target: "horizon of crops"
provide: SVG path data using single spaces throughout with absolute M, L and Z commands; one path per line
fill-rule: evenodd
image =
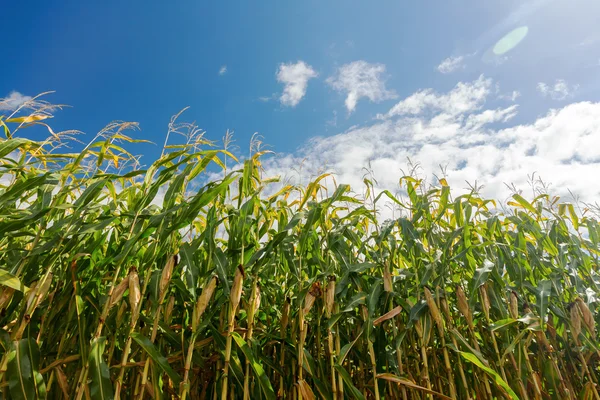
M 185 145 L 165 145 L 161 157 L 144 170 L 124 147 L 136 141 L 124 133 L 136 124 L 112 123 L 78 153 L 60 153 L 64 145 L 77 139 L 75 132 L 52 133 L 46 141 L 25 140 L 23 127 L 45 124 L 55 107 L 36 98 L 29 104 L 31 115 L 0 117 L 5 136 L 0 142 L 0 397 L 10 399 L 68 398 L 73 399 L 165 398 L 218 399 L 382 399 L 493 399 L 598 399 L 600 350 L 596 336 L 600 226 L 591 212 L 543 194 L 530 201 L 515 193 L 503 213 L 493 212 L 497 204 L 474 191 L 454 198 L 444 178 L 431 188 L 415 177 L 403 177 L 399 184 L 407 197 L 395 198 L 390 191 L 376 193 L 371 180 L 365 178 L 365 197 L 358 199 L 344 183 L 327 191 L 324 174 L 306 185 L 283 185 L 262 175 L 260 150 L 255 147 L 241 164 L 228 150 L 211 147 L 194 125 L 171 122 L 170 133 L 185 133 Z M 377 210 L 389 200 L 403 211 L 398 219 L 380 221 Z M 220 179 L 207 179 L 211 165 L 224 170 Z

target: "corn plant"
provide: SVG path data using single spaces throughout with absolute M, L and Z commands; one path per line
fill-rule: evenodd
M 166 145 L 160 158 L 144 169 L 127 149 L 137 142 L 126 132 L 137 125 L 114 122 L 76 153 L 63 152 L 64 145 L 79 139 L 74 132 L 54 133 L 46 123 L 55 108 L 36 98 L 26 105 L 30 116 L 0 116 L 5 138 L 0 140 L 0 396 L 7 399 L 67 398 L 72 399 L 164 398 L 199 399 L 485 399 L 598 399 L 600 350 L 596 332 L 599 285 L 600 227 L 591 210 L 542 194 L 530 201 L 516 193 L 504 208 L 474 191 L 454 198 L 445 180 L 427 188 L 422 180 L 407 176 L 400 180 L 401 196 L 375 191 L 373 180 L 366 179 L 362 196 L 324 174 L 305 185 L 284 185 L 265 176 L 260 163 L 266 153 L 255 149 L 241 161 L 226 149 L 215 148 L 192 126 L 171 121 L 170 132 L 185 133 L 185 144 Z M 33 125 L 51 130 L 48 140 L 34 142 L 21 135 Z M 401 212 L 399 218 L 382 221 L 379 213 L 385 202 L 392 202 Z

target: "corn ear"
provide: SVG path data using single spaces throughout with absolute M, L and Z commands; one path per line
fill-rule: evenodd
M 487 291 L 487 283 L 486 283 L 479 287 L 481 298 L 481 306 L 487 320 L 489 321 L 490 316 L 489 318 L 490 303 Z
M 168 300 L 167 305 L 164 312 L 164 319 L 166 322 L 170 321 L 174 307 L 175 300 L 175 296 L 171 295 Z
M 164 299 L 175 265 L 177 257 L 178 256 L 174 255 L 169 257 L 166 264 L 162 271 L 160 280 L 159 285 L 159 297 L 161 304 Z
M 321 296 L 322 292 L 320 282 L 316 281 L 311 286 L 305 298 L 305 301 L 303 310 L 303 314 L 306 315 L 310 312 L 316 299 L 317 298 Z
M 457 286 L 456 292 L 457 296 L 457 304 L 458 308 L 461 313 L 465 318 L 470 328 L 473 328 L 473 324 L 472 315 L 468 303 L 465 293 L 461 286 Z
M 141 298 L 140 286 L 139 277 L 136 269 L 137 268 L 133 267 L 130 269 L 128 282 L 129 284 L 129 302 L 132 314 L 132 324 L 134 325 L 139 315 L 138 306 L 140 302 Z
M 576 343 L 580 343 L 578 338 L 581 331 L 581 318 L 579 308 L 576 304 L 572 304 L 570 308 L 570 313 L 571 331 L 573 338 Z
M 576 304 L 583 318 L 583 322 L 589 332 L 590 332 L 591 336 L 595 339 L 596 335 L 594 318 L 592 313 L 587 305 L 581 298 L 576 298 Z
M 194 309 L 193 324 L 193 330 L 195 331 L 200 322 L 202 316 L 208 306 L 209 302 L 212 297 L 217 285 L 217 279 L 214 275 L 207 284 L 203 290 L 197 301 Z
M 326 316 L 328 318 L 330 318 L 332 314 L 334 303 L 335 298 L 336 282 L 335 276 L 330 276 L 328 280 L 328 285 L 326 291 L 326 302 L 325 306 Z
M 298 382 L 298 388 L 302 396 L 302 399 L 309 400 L 315 400 L 315 396 L 312 390 L 308 384 L 305 380 L 301 380 L 299 381 Z
M 110 298 L 109 301 L 109 309 L 113 307 L 116 304 L 120 302 L 122 298 L 124 293 L 129 287 L 129 275 L 128 275 L 114 288 Z
M 430 313 L 440 332 L 443 330 L 443 322 L 441 314 L 433 297 L 430 290 L 425 286 L 424 290 L 426 302 L 428 306 Z

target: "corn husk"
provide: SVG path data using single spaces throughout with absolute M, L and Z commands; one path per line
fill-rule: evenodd
M 124 315 L 127 307 L 127 303 L 126 302 L 122 302 L 120 307 L 118 308 L 116 318 L 116 325 L 118 328 L 121 324 L 123 320 Z
M 543 331 L 535 331 L 534 333 L 536 337 L 536 339 L 538 343 L 545 351 L 550 352 L 552 351 L 552 348 L 545 335 Z
M 317 298 L 321 296 L 322 292 L 320 282 L 317 281 L 313 283 L 306 296 L 303 310 L 303 314 L 306 315 L 309 313 L 313 306 L 316 299 Z
M 194 311 L 194 315 L 193 322 L 194 326 L 193 329 L 195 330 L 198 325 L 203 314 L 208 306 L 209 302 L 213 295 L 216 288 L 217 283 L 217 279 L 214 275 L 206 285 L 198 299 L 195 306 Z
M 132 324 L 134 324 L 137 319 L 139 313 L 138 308 L 141 298 L 140 286 L 139 277 L 136 268 L 131 268 L 129 275 L 129 302 L 132 314 Z
M 481 298 L 481 303 L 482 309 L 485 315 L 487 320 L 489 320 L 489 317 L 490 303 L 487 291 L 487 283 L 486 283 L 479 287 Z
M 54 368 L 56 375 L 57 382 L 63 394 L 64 398 L 69 398 L 69 390 L 68 379 L 66 375 L 60 366 L 58 366 Z
M 301 394 L 303 399 L 310 400 L 314 400 L 315 396 L 312 390 L 308 384 L 305 380 L 302 380 L 298 381 L 298 387 L 299 391 Z
M 594 318 L 592 313 L 587 305 L 581 298 L 576 298 L 576 304 L 581 314 L 583 322 L 587 329 L 590 333 L 595 340 L 596 335 Z
M 122 298 L 124 293 L 129 287 L 129 276 L 128 274 L 113 290 L 111 296 L 109 300 L 109 309 L 113 307 L 116 304 L 120 302 Z
M 243 286 L 244 273 L 243 268 L 240 264 L 236 270 L 236 271 L 230 293 L 230 301 L 234 314 L 239 304 L 241 297 Z
M 175 296 L 171 295 L 168 300 L 167 305 L 165 309 L 164 316 L 164 320 L 168 322 L 169 321 L 170 321 L 172 313 L 174 308 Z
M 457 296 L 458 303 L 457 305 L 459 310 L 464 317 L 467 321 L 468 324 L 472 329 L 473 325 L 472 315 L 469 308 L 467 299 L 465 294 L 461 286 L 457 286 L 456 292 Z
M 430 290 L 425 286 L 424 290 L 426 302 L 427 304 L 432 318 L 440 330 L 443 329 L 443 322 L 441 314 L 433 297 Z
M 329 279 L 328 284 L 326 291 L 325 307 L 326 317 L 329 318 L 331 317 L 333 309 L 335 297 L 336 283 L 335 277 L 330 275 Z
M 256 290 L 256 295 L 254 301 L 253 313 L 256 314 L 260 306 L 261 302 L 261 292 L 260 287 L 261 286 L 257 285 Z
M 576 343 L 580 343 L 578 338 L 581 331 L 581 317 L 579 309 L 575 303 L 570 308 L 570 312 L 571 332 L 573 337 Z
M 166 291 L 169 285 L 173 271 L 176 261 L 176 255 L 169 257 L 166 264 L 162 271 L 161 277 L 159 283 L 159 298 L 161 303 L 163 301 L 166 294 Z

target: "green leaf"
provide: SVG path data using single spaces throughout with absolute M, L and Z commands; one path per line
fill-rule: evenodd
M 502 329 L 515 323 L 518 322 L 516 319 L 509 318 L 497 321 L 489 326 L 489 329 L 493 332 Z
M 567 207 L 567 211 L 568 209 L 571 219 L 571 220 L 576 231 L 577 230 L 579 229 L 579 219 L 576 212 L 575 211 L 573 204 L 568 204 Z
M 342 311 L 343 312 L 350 312 L 354 310 L 358 305 L 363 304 L 364 304 L 367 297 L 367 293 L 361 292 L 363 293 L 359 293 L 352 297 L 346 306 Z
M 493 380 L 499 388 L 504 391 L 509 395 L 511 399 L 515 400 L 519 400 L 519 398 L 516 394 L 511 388 L 506 381 L 503 380 L 501 376 L 492 369 L 486 366 L 473 354 L 465 352 L 459 351 L 460 355 L 466 360 L 474 364 L 488 374 Z
M 472 279 L 469 286 L 470 297 L 469 301 L 471 308 L 478 298 L 477 290 L 488 280 L 489 275 L 493 270 L 495 264 L 487 259 L 485 259 L 482 267 L 476 269 Z
M 542 325 L 545 324 L 546 317 L 549 301 L 550 296 L 552 291 L 552 282 L 549 280 L 546 280 L 539 282 L 538 287 L 536 293 L 537 305 Z
M 172 369 L 167 360 L 164 356 L 160 354 L 152 342 L 146 337 L 138 332 L 135 332 L 131 334 L 132 339 L 136 341 L 146 352 L 151 358 L 169 377 L 173 383 L 175 387 L 179 386 L 181 380 L 178 374 Z
M 6 286 L 15 290 L 25 293 L 29 292 L 29 288 L 22 283 L 17 277 L 4 270 L 0 269 L 0 285 Z
M 30 144 L 34 144 L 35 142 L 25 139 L 19 138 L 12 139 L 4 140 L 0 141 L 0 158 L 4 157 L 23 145 Z
M 272 400 L 276 399 L 276 397 L 268 377 L 262 367 L 257 361 L 252 351 L 244 339 L 236 332 L 232 332 L 232 337 L 245 356 L 250 362 L 251 367 L 258 379 L 259 384 L 263 393 L 267 399 Z
M 538 211 L 533 207 L 531 203 L 530 203 L 520 195 L 518 194 L 514 194 L 513 197 L 518 203 L 520 205 L 535 215 L 538 215 Z
M 92 341 L 89 360 L 89 376 L 91 381 L 89 386 L 90 392 L 90 397 L 95 400 L 112 399 L 114 398 L 114 394 L 112 384 L 108 367 L 104 361 L 103 356 L 106 341 L 106 337 L 100 337 Z
M 81 229 L 78 232 L 78 234 L 84 234 L 97 232 L 102 231 L 112 223 L 118 217 L 108 217 L 110 218 L 101 219 L 99 218 L 97 222 L 82 225 Z
M 94 199 L 100 192 L 108 180 L 104 179 L 100 179 L 95 182 L 89 185 L 84 191 L 77 199 L 74 204 L 76 210 L 79 210 L 84 207 Z
M 368 311 L 369 317 L 372 317 L 374 314 L 382 291 L 381 282 L 382 281 L 377 281 L 371 288 L 371 290 L 368 296 Z
M 365 329 L 364 328 L 359 331 L 359 332 L 355 339 L 351 342 L 343 346 L 340 351 L 337 361 L 339 364 L 343 364 L 344 361 L 351 349 L 361 336 Z
M 346 389 L 348 390 L 355 399 L 364 400 L 364 396 L 363 395 L 353 384 L 352 379 L 346 370 L 342 366 L 338 364 L 339 365 L 335 365 L 335 368 L 342 377 L 343 381 L 344 381 Z
M 40 352 L 36 341 L 30 338 L 13 342 L 13 348 L 8 354 L 8 359 L 6 375 L 8 382 L 11 398 L 16 400 L 27 399 L 46 399 L 46 387 L 42 376 L 39 371 L 40 357 Z

